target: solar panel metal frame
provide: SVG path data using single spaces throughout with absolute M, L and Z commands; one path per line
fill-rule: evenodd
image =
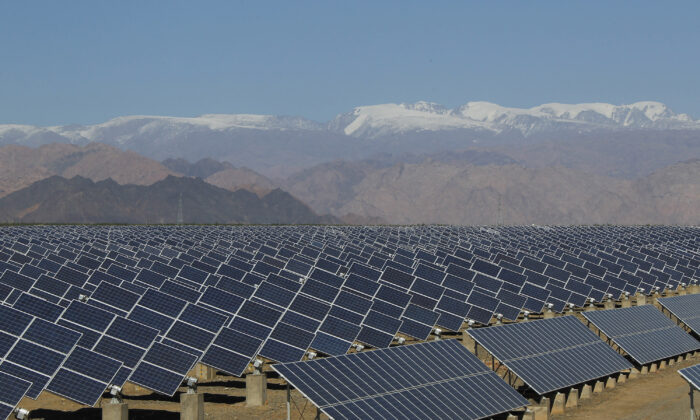
M 475 329 L 466 330 L 470 336 L 523 381 L 528 386 L 541 395 L 616 373 L 634 366 L 604 342 L 573 315 L 568 315 L 561 317 Z M 602 370 L 598 376 L 591 376 L 561 380 L 555 384 L 551 380 L 549 385 L 545 385 L 541 379 L 528 374 L 524 362 L 548 355 L 559 355 L 579 349 L 587 349 L 581 355 L 587 355 L 594 350 L 594 345 L 599 353 L 595 357 L 608 357 L 616 363 L 616 367 Z M 548 328 L 551 329 L 550 334 L 556 328 L 569 328 L 578 329 L 586 341 L 579 344 L 546 350 L 539 353 L 507 356 L 508 352 L 514 353 L 510 349 L 503 345 L 496 346 L 484 345 L 484 335 L 497 333 L 501 335 L 499 342 L 503 343 L 507 342 L 511 343 L 516 341 L 503 336 L 510 333 L 519 335 L 520 339 L 526 338 L 534 339 L 537 332 Z M 549 375 L 564 374 L 569 375 L 570 371 L 563 368 L 570 367 L 575 363 L 581 363 L 577 360 L 570 358 L 566 361 L 558 360 L 561 366 L 549 369 Z M 558 337 L 560 346 L 564 336 L 571 335 L 563 330 L 550 335 Z M 518 332 L 517 329 L 531 329 L 526 333 Z M 556 365 L 558 363 L 548 363 L 547 366 Z M 536 340 L 541 343 L 547 340 Z
M 644 305 L 634 307 L 613 309 L 598 311 L 583 312 L 583 316 L 640 365 L 642 365 L 700 349 L 700 342 L 690 335 L 659 311 L 652 305 Z M 625 321 L 629 322 L 658 321 L 657 328 L 639 330 L 625 334 L 615 333 L 613 322 L 620 324 Z M 684 347 L 668 348 L 672 345 L 681 345 Z M 628 320 L 620 319 L 627 316 Z
M 473 355 L 456 340 L 442 340 L 302 362 L 272 365 L 274 370 L 328 416 L 335 419 L 364 417 L 369 418 L 395 416 L 403 413 L 432 418 L 485 418 L 528 405 L 527 401 Z M 493 396 L 488 405 L 481 402 L 473 402 L 476 396 Z M 454 394 L 437 402 L 436 394 Z M 454 371 L 461 371 L 462 375 L 456 376 Z M 410 401 L 421 401 L 417 405 Z M 484 389 L 488 392 L 475 392 Z

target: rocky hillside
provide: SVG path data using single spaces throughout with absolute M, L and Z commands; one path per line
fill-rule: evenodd
M 58 143 L 54 143 L 34 148 L 12 145 L 0 147 L 0 197 L 26 187 L 39 180 L 55 175 L 67 178 L 78 176 L 98 181 L 110 178 L 120 184 L 150 185 L 173 174 L 171 170 L 153 160 L 130 151 L 125 151 L 100 143 L 92 143 L 82 146 Z
M 161 163 L 165 166 L 175 172 L 188 176 L 200 178 L 213 185 L 233 191 L 244 189 L 254 192 L 259 195 L 262 196 L 275 189 L 276 187 L 275 183 L 266 177 L 250 169 L 243 167 L 237 168 L 228 162 L 222 162 L 209 158 L 202 159 L 193 163 L 181 158 L 177 159 L 167 159 Z
M 378 167 L 365 164 L 341 162 L 319 166 L 290 177 L 289 191 L 312 206 L 317 211 L 335 214 L 355 214 L 367 217 L 378 217 L 393 223 L 506 224 L 592 224 L 597 223 L 642 224 L 700 224 L 700 161 L 695 160 L 674 165 L 634 180 L 615 178 L 578 171 L 561 166 L 530 168 L 515 163 L 478 165 L 458 160 L 444 161 L 427 159 L 418 163 L 400 163 L 387 167 Z
M 66 178 L 52 176 L 6 196 L 0 199 L 0 222 L 47 223 L 173 223 L 177 221 L 179 203 L 181 199 L 184 223 L 338 223 L 338 218 L 317 216 L 310 208 L 287 193 L 276 189 L 262 197 L 246 190 L 230 191 L 214 186 L 196 178 L 170 176 L 149 186 L 121 185 L 111 180 L 95 182 L 83 177 Z

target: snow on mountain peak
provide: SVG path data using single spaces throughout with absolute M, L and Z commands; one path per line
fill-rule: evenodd
M 517 130 L 525 134 L 535 131 L 564 129 L 627 128 L 700 128 L 700 125 L 685 114 L 675 114 L 665 105 L 658 102 L 648 101 L 619 106 L 605 103 L 591 103 L 573 104 L 549 103 L 530 108 L 511 108 L 488 102 L 477 101 L 468 103 L 452 110 L 435 103 L 421 101 L 413 104 L 388 104 L 357 107 L 352 113 L 339 116 L 331 125 L 348 135 L 374 137 L 411 131 L 426 131 L 449 130 L 464 128 L 477 128 L 490 131 Z

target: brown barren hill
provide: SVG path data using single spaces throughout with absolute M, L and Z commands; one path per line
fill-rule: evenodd
M 68 178 L 80 176 L 96 181 L 106 180 L 110 178 L 120 184 L 150 185 L 174 173 L 158 162 L 133 152 L 125 151 L 100 143 L 91 143 L 85 146 L 57 143 L 53 143 L 35 148 L 12 145 L 0 147 L 0 197 L 26 187 L 37 181 L 56 175 Z
M 527 167 L 520 164 L 498 164 L 476 165 L 466 162 L 427 159 L 417 163 L 398 163 L 388 167 L 358 167 L 346 162 L 329 163 L 304 171 L 289 179 L 287 189 L 319 212 L 329 212 L 339 217 L 348 214 L 380 218 L 389 223 L 434 223 L 479 225 L 492 224 L 700 224 L 700 161 L 694 160 L 670 166 L 635 180 L 617 178 L 574 170 L 563 166 L 541 167 Z
M 270 192 L 276 188 L 275 184 L 268 178 L 254 171 L 244 167 L 239 168 L 230 168 L 215 173 L 207 177 L 205 181 L 211 184 L 231 191 L 235 191 L 241 189 L 246 189 L 262 196 Z

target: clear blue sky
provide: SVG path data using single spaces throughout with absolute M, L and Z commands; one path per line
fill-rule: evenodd
M 324 1 L 312 2 L 216 1 L 51 1 L 5 1 L 0 4 L 0 123 L 49 124 L 97 123 L 119 115 L 142 114 L 192 116 L 207 113 L 259 113 L 299 115 L 323 122 L 358 105 L 425 100 L 453 107 L 477 99 L 509 106 L 528 107 L 547 102 L 611 102 L 616 104 L 655 99 L 696 118 L 700 117 L 700 5 L 699 1 L 435 1 Z

